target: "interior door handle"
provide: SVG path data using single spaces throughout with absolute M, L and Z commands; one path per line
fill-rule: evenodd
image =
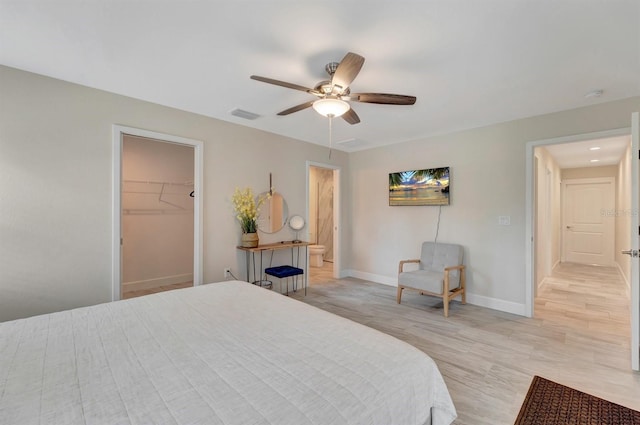
M 640 251 L 631 249 L 629 250 L 624 250 L 620 252 L 623 254 L 628 255 L 632 257 L 639 257 L 639 252 Z

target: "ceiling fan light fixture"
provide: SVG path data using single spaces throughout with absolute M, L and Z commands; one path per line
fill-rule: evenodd
M 350 108 L 349 103 L 340 99 L 333 97 L 327 97 L 315 101 L 312 106 L 315 111 L 322 115 L 326 117 L 338 117 L 342 115 L 347 112 Z

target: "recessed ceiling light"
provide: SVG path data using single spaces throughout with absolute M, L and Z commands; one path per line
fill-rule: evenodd
M 594 151 L 599 150 L 602 148 L 600 147 L 597 146 L 589 148 L 589 150 Z
M 599 162 L 601 160 L 597 159 L 591 159 L 590 162 L 595 163 L 595 162 Z

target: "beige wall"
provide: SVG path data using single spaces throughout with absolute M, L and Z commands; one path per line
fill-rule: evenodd
M 327 148 L 302 142 L 230 123 L 9 68 L 0 66 L 0 271 L 0 321 L 110 301 L 112 272 L 112 125 L 117 124 L 204 141 L 204 282 L 222 281 L 224 267 L 230 266 L 237 277 L 244 278 L 244 256 L 235 249 L 239 242 L 240 230 L 235 220 L 230 200 L 235 186 L 250 186 L 258 193 L 269 189 L 269 172 L 273 172 L 274 186 L 286 198 L 291 214 L 306 214 L 306 161 L 332 163 L 344 169 L 342 183 L 346 189 L 349 183 L 347 154 L 336 150 L 329 161 Z M 349 202 L 342 201 L 344 253 L 348 254 L 350 241 Z M 294 239 L 295 234 L 287 228 L 274 235 L 260 235 L 263 242 Z M 341 262 L 348 265 L 348 257 L 343 257 Z
M 633 157 L 630 142 L 623 158 L 618 165 L 615 220 L 615 261 L 619 266 L 628 287 L 630 286 L 630 275 L 631 271 L 630 256 L 622 254 L 621 251 L 631 249 L 631 235 L 636 233 L 634 229 L 630 230 L 631 222 L 631 214 L 637 214 L 638 211 L 631 211 L 631 162 Z
M 536 283 L 538 287 L 544 278 L 550 276 L 553 268 L 561 259 L 561 171 L 557 163 L 544 147 L 536 147 L 534 154 L 537 159 L 537 169 L 535 174 L 536 182 L 536 226 L 534 247 L 535 251 L 535 275 Z
M 525 220 L 526 166 L 525 162 L 527 142 L 629 127 L 632 112 L 640 110 L 640 97 L 539 116 L 441 136 L 437 136 L 350 154 L 351 192 L 353 235 L 350 267 L 353 275 L 395 285 L 398 261 L 405 258 L 415 258 L 419 253 L 420 243 L 435 237 L 438 212 L 436 207 L 388 207 L 388 173 L 396 170 L 451 166 L 451 205 L 442 208 L 438 241 L 462 243 L 465 247 L 465 261 L 468 266 L 469 302 L 524 314 L 526 243 Z M 498 216 L 511 216 L 511 226 L 498 225 Z
M 236 277 L 244 277 L 244 255 L 236 251 L 240 233 L 229 200 L 235 186 L 251 186 L 257 193 L 268 189 L 268 172 L 274 172 L 274 186 L 287 200 L 290 214 L 304 214 L 306 161 L 328 163 L 328 149 L 234 124 L 0 66 L 0 288 L 0 321 L 111 300 L 111 238 L 112 124 L 120 124 L 204 141 L 204 281 L 221 281 L 224 267 L 231 266 Z M 418 256 L 421 241 L 434 239 L 438 214 L 437 207 L 388 207 L 388 173 L 402 169 L 451 166 L 451 205 L 442 208 L 438 240 L 462 243 L 465 247 L 465 261 L 469 268 L 469 302 L 523 314 L 525 293 L 525 223 L 525 148 L 527 142 L 592 132 L 629 127 L 631 113 L 640 110 L 640 97 L 540 116 L 348 154 L 335 151 L 331 161 L 343 169 L 340 192 L 342 223 L 341 273 L 395 285 L 398 260 Z M 277 235 L 261 235 L 261 242 L 291 239 L 296 235 L 286 228 Z M 510 226 L 498 225 L 498 216 L 510 216 Z
M 590 167 L 570 168 L 566 169 L 562 169 L 562 179 L 598 178 L 601 177 L 617 177 L 618 173 L 618 165 L 612 165 L 610 166 Z

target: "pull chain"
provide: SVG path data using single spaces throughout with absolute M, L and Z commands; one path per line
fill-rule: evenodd
M 333 115 L 331 114 L 328 115 L 329 121 L 329 160 L 331 159 L 332 149 L 332 123 Z

